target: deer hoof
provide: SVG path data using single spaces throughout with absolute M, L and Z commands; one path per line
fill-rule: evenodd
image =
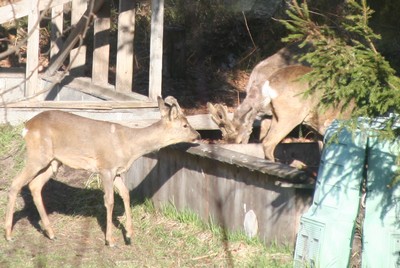
M 131 245 L 131 237 L 126 237 L 125 240 L 125 244 L 127 245 Z
M 115 247 L 116 246 L 115 242 L 111 241 L 113 242 L 107 241 L 106 240 L 105 245 L 111 248 Z
M 10 242 L 11 241 L 13 240 L 11 235 L 11 231 L 10 230 L 6 230 L 5 235 L 5 239 Z

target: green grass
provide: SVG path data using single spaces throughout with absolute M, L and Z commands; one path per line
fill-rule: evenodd
M 180 211 L 171 203 L 163 206 L 160 211 L 163 216 L 174 221 L 176 221 L 192 229 L 193 232 L 186 233 L 176 233 L 184 238 L 188 246 L 194 246 L 193 251 L 197 251 L 196 255 L 200 255 L 210 253 L 209 258 L 213 254 L 218 256 L 217 252 L 225 255 L 225 258 L 233 258 L 227 261 L 235 267 L 291 267 L 291 249 L 287 246 L 273 245 L 266 247 L 259 238 L 248 238 L 242 231 L 230 232 L 224 229 L 220 226 L 214 223 L 211 218 L 207 223 L 202 221 L 198 215 L 189 209 L 185 209 Z M 208 243 L 205 250 L 197 243 L 198 239 L 197 235 L 203 232 L 211 236 L 206 239 Z M 236 258 L 235 253 L 240 252 L 247 257 L 243 258 Z M 226 252 L 221 252 L 222 248 Z
M 0 125 L 0 177 L 13 177 L 22 169 L 24 162 L 25 145 L 21 133 L 23 128 L 23 124 L 17 127 L 12 127 L 8 125 Z M 2 187 L 0 184 L 0 189 Z

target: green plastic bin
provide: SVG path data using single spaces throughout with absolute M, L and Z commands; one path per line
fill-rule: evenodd
M 371 126 L 370 136 L 367 149 L 368 153 L 367 192 L 365 202 L 365 215 L 363 229 L 363 240 L 362 267 L 374 268 L 385 267 L 400 267 L 400 184 L 396 184 L 391 187 L 387 186 L 392 182 L 398 167 L 397 158 L 400 152 L 400 137 L 391 141 L 383 141 L 376 138 L 375 130 L 385 127 L 385 119 L 376 119 Z M 400 128 L 400 124 L 396 124 L 394 128 Z
M 299 232 L 297 236 L 294 260 L 294 267 L 336 267 L 347 267 L 349 263 L 355 221 L 359 208 L 361 193 L 360 188 L 363 180 L 366 157 L 366 149 L 368 137 L 364 131 L 358 130 L 353 134 L 340 127 L 339 122 L 335 121 L 328 129 L 325 138 L 325 144 L 321 159 L 315 191 L 312 205 L 300 220 Z

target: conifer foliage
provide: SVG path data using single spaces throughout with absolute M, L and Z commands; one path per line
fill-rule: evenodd
M 371 118 L 388 114 L 389 112 L 400 113 L 400 79 L 395 75 L 395 71 L 376 49 L 373 42 L 381 37 L 374 33 L 372 29 L 368 26 L 368 22 L 373 12 L 367 5 L 366 0 L 346 0 L 336 15 L 319 14 L 310 10 L 306 0 L 299 4 L 297 0 L 292 0 L 287 11 L 288 19 L 282 21 L 290 33 L 283 41 L 290 42 L 300 42 L 300 46 L 311 44 L 312 49 L 304 55 L 300 59 L 309 63 L 313 69 L 305 78 L 310 84 L 309 93 L 315 91 L 321 91 L 323 96 L 321 102 L 322 107 L 336 106 L 340 103 L 347 105 L 353 102 L 355 106 L 353 113 L 354 117 L 367 117 Z

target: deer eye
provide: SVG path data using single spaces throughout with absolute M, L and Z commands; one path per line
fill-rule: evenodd
M 183 127 L 186 128 L 188 127 L 188 124 L 184 124 Z

